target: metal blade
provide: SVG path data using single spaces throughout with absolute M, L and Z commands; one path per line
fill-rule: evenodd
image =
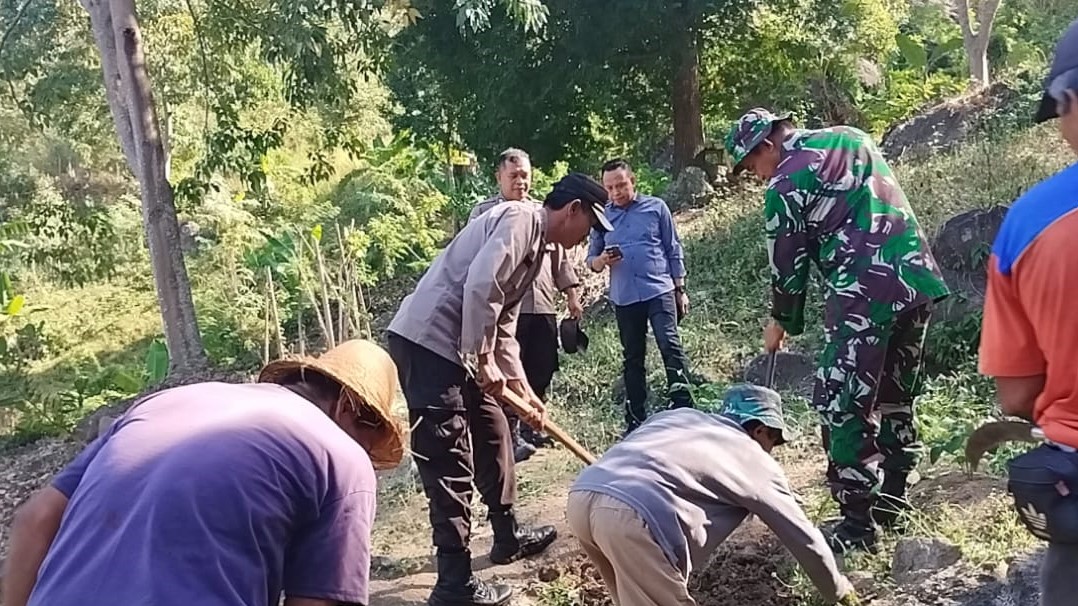
M 765 388 L 773 389 L 777 357 L 777 351 L 769 353 L 768 357 L 765 378 Z
M 1036 427 L 1028 422 L 1020 421 L 999 421 L 985 424 L 975 430 L 968 438 L 965 448 L 965 457 L 971 471 L 975 471 L 984 454 L 1006 442 L 1013 441 L 1036 442 L 1043 439 Z

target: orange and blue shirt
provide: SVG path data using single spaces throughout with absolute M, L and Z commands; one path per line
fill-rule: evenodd
M 979 368 L 983 374 L 995 377 L 1022 377 L 1045 376 L 1045 387 L 1034 403 L 1033 420 L 1052 442 L 1078 448 L 1078 301 L 1074 300 L 1078 292 L 1078 163 L 1031 189 L 1014 204 L 1007 214 L 994 243 L 989 261 L 987 290 L 979 355 Z

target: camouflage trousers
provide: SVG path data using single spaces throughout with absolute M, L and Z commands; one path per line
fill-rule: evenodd
M 824 447 L 828 455 L 828 482 L 833 496 L 844 511 L 866 514 L 879 492 L 884 474 L 904 477 L 917 466 L 922 450 L 915 423 L 914 400 L 921 390 L 925 332 L 933 311 L 930 304 L 901 313 L 890 325 L 855 325 L 851 323 L 829 328 L 816 379 L 813 406 L 821 416 Z

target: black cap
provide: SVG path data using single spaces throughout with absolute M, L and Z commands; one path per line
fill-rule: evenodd
M 574 200 L 581 200 L 587 208 L 591 209 L 598 221 L 597 229 L 604 232 L 613 231 L 613 227 L 605 216 L 606 190 L 596 181 L 585 174 L 573 172 L 567 175 L 554 184 L 553 188 L 544 201 L 544 205 L 558 210 Z
M 1034 119 L 1037 124 L 1058 117 L 1058 99 L 1051 93 L 1068 89 L 1074 90 L 1078 88 L 1078 20 L 1075 20 L 1062 35 L 1056 47 L 1053 61 L 1047 78 L 1045 82 L 1045 93 Z

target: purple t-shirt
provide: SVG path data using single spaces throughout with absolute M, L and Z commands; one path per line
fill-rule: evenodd
M 277 605 L 281 594 L 367 605 L 370 533 L 375 511 L 376 478 L 368 454 L 315 405 L 279 385 L 204 383 L 158 392 L 138 403 L 55 477 L 53 485 L 70 499 L 57 535 L 40 570 L 29 606 L 116 604 L 168 606 Z

